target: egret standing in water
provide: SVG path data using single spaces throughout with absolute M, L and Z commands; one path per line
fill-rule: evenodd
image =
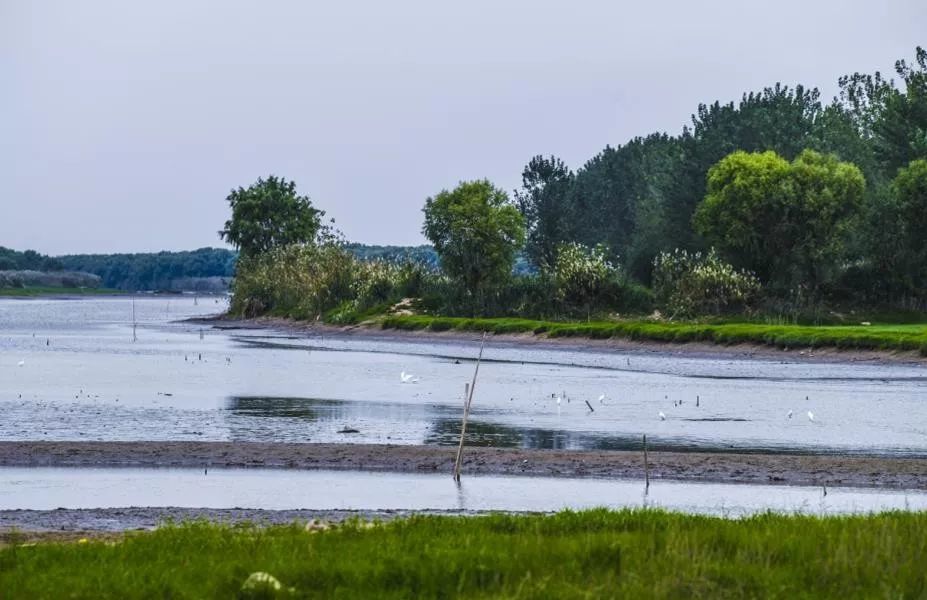
M 666 420 L 666 416 L 661 410 L 658 415 L 661 421 L 665 421 Z
M 814 416 L 813 412 L 809 411 L 807 412 L 807 416 L 810 422 L 814 422 Z

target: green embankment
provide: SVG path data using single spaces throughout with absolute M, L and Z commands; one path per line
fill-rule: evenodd
M 927 324 L 893 324 L 808 326 L 798 325 L 771 325 L 755 323 L 727 323 L 709 324 L 687 323 L 665 323 L 649 321 L 589 322 L 559 322 L 506 318 L 463 318 L 420 316 L 388 316 L 379 321 L 382 327 L 401 330 L 462 331 L 484 331 L 497 334 L 530 333 L 552 337 L 579 337 L 597 339 L 617 338 L 681 343 L 705 342 L 723 345 L 747 343 L 784 348 L 811 348 L 830 347 L 842 349 L 903 351 L 917 351 L 927 357 Z
M 370 528 L 357 521 L 328 531 L 310 532 L 300 525 L 259 528 L 198 523 L 165 527 L 149 533 L 129 534 L 119 542 L 55 543 L 8 547 L 0 551 L 0 594 L 13 598 L 236 598 L 249 574 L 263 570 L 281 582 L 281 592 L 260 597 L 376 598 L 523 597 L 567 598 L 658 597 L 699 598 L 918 598 L 927 593 L 927 513 L 901 512 L 864 516 L 822 518 L 770 514 L 736 520 L 648 511 L 598 511 L 566 512 L 551 516 L 413 517 Z
M 53 287 L 25 287 L 23 288 L 0 288 L 0 297 L 30 297 L 54 295 L 59 296 L 109 295 L 126 294 L 119 290 L 104 288 L 75 288 Z

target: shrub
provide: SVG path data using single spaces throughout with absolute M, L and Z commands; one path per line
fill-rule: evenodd
M 620 269 L 608 260 L 608 252 L 606 246 L 600 245 L 590 248 L 578 243 L 562 243 L 558 248 L 552 274 L 556 287 L 558 298 L 567 307 L 583 308 L 588 312 L 593 305 L 609 303 L 620 284 Z
M 269 314 L 300 319 L 315 319 L 325 315 L 326 319 L 336 323 L 355 323 L 370 307 L 386 307 L 413 292 L 418 291 L 427 275 L 423 267 L 412 264 L 397 264 L 384 261 L 360 261 L 338 243 L 327 242 L 320 244 L 296 244 L 273 249 L 265 253 L 241 258 L 232 290 L 231 313 L 248 317 Z
M 759 282 L 753 274 L 743 270 L 737 270 L 729 264 L 721 260 L 713 248 L 706 256 L 699 252 L 693 253 L 677 249 L 672 252 L 663 252 L 654 259 L 653 284 L 656 300 L 671 316 L 719 315 L 728 312 L 748 309 L 760 291 Z

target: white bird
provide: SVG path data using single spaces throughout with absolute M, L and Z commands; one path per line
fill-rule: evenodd
M 20 367 L 24 366 L 25 362 L 24 360 L 20 360 L 18 363 L 19 368 Z
M 814 422 L 814 414 L 810 411 L 808 411 L 807 414 L 809 421 Z
M 793 415 L 793 411 L 791 410 L 789 410 L 787 414 L 787 418 L 791 419 Z
M 606 396 L 604 393 L 600 395 L 598 399 L 600 403 L 600 404 L 604 404 L 605 398 L 606 400 Z
M 666 415 L 661 411 L 660 410 L 658 417 L 663 421 L 667 420 L 666 419 Z
M 561 404 L 562 400 L 561 396 L 559 394 L 556 398 L 556 404 L 559 406 Z
M 401 383 L 415 383 L 419 381 L 419 378 L 415 377 L 413 374 L 402 371 L 400 375 Z

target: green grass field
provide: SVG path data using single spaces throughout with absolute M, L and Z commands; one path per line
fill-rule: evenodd
M 0 297 L 30 297 L 56 295 L 77 296 L 114 295 L 126 293 L 119 290 L 104 288 L 75 288 L 53 287 L 27 287 L 23 288 L 0 288 Z
M 485 331 L 498 334 L 513 333 L 530 333 L 555 337 L 580 337 L 596 339 L 617 338 L 681 343 L 704 342 L 724 345 L 747 343 L 783 348 L 813 348 L 830 347 L 843 349 L 903 351 L 917 351 L 927 357 L 927 323 L 910 324 L 834 325 L 813 326 L 803 325 L 771 325 L 759 323 L 677 323 L 641 321 L 559 322 L 509 318 L 465 318 L 418 316 L 387 316 L 380 321 L 382 327 L 402 330 L 463 331 Z
M 300 525 L 259 528 L 197 523 L 166 527 L 151 533 L 129 534 L 121 541 L 98 541 L 9 546 L 0 551 L 0 596 L 12 598 L 235 598 L 251 572 L 264 571 L 281 581 L 282 591 L 265 597 L 378 598 L 504 597 L 509 598 L 733 598 L 756 597 L 789 598 L 923 598 L 927 592 L 927 513 L 887 513 L 873 516 L 827 517 L 764 515 L 738 520 L 638 510 L 598 511 L 566 512 L 551 516 L 411 517 L 368 529 L 356 522 L 323 532 L 309 532 Z

